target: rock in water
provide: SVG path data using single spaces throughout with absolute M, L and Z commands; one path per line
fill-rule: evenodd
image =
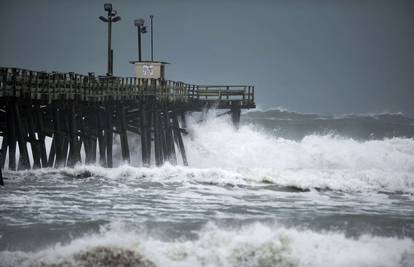
M 106 247 L 102 246 L 100 247 L 96 247 L 90 250 L 81 252 L 75 255 L 61 263 L 55 264 L 46 265 L 44 266 L 51 267 L 95 267 L 113 266 L 120 267 L 156 267 L 156 265 L 150 261 L 146 259 L 139 253 L 135 251 L 123 248 L 115 247 Z

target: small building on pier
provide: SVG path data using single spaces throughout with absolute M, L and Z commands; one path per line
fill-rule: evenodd
M 168 62 L 154 61 L 130 61 L 131 64 L 134 64 L 135 70 L 135 77 L 139 79 L 158 79 L 165 80 L 165 68 L 166 64 L 170 64 Z

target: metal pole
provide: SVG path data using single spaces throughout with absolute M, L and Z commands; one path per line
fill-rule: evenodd
M 153 58 L 153 17 L 155 16 L 151 15 L 150 14 L 151 26 L 151 61 L 155 60 Z
M 107 72 L 107 76 L 111 76 L 112 75 L 111 64 L 112 66 L 111 55 L 111 33 L 112 19 L 110 15 L 108 15 L 108 61 Z
M 110 71 L 112 77 L 113 74 L 113 52 L 114 52 L 112 48 L 111 51 L 111 59 L 110 57 L 111 62 L 111 66 Z
M 141 26 L 136 27 L 138 28 L 138 61 L 141 62 Z

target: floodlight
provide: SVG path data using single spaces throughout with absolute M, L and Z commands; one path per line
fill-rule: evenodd
M 104 10 L 108 12 L 111 12 L 112 10 L 112 4 L 110 3 L 105 3 L 104 6 Z
M 143 26 L 145 22 L 144 19 L 140 18 L 142 19 L 138 19 L 134 20 L 134 25 L 138 27 L 139 26 Z
M 104 22 L 108 22 L 107 18 L 106 18 L 102 16 L 100 16 L 99 19 Z
M 147 33 L 146 25 L 145 27 L 144 25 L 141 29 L 142 34 L 143 33 Z
M 121 16 L 117 16 L 117 11 L 112 9 L 112 4 L 110 3 L 105 3 L 104 6 L 104 10 L 108 12 L 107 13 L 106 17 L 102 16 L 99 17 L 100 20 L 108 24 L 108 49 L 107 56 L 108 60 L 107 73 L 108 76 L 112 76 L 113 72 L 113 51 L 111 48 L 111 42 L 112 34 L 111 36 L 112 28 L 112 22 L 117 22 L 121 20 Z
M 114 23 L 121 20 L 121 17 L 119 16 L 115 16 L 117 17 L 112 18 L 112 22 L 114 22 Z

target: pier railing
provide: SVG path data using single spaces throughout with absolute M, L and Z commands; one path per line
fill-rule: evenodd
M 254 107 L 254 86 L 231 86 L 227 85 L 219 86 L 208 86 L 194 85 L 175 81 L 156 79 L 141 79 L 133 77 L 117 77 L 99 76 L 97 77 L 92 74 L 84 75 L 71 72 L 69 73 L 34 71 L 16 68 L 0 68 L 0 97 L 12 96 L 13 97 L 43 100 L 49 103 L 55 100 L 78 100 L 83 101 L 98 102 L 110 100 L 131 100 L 145 96 L 154 96 L 160 101 L 182 103 L 188 103 L 202 105 L 210 105 L 213 103 L 220 102 L 224 104 L 234 101 L 238 101 L 242 107 L 250 108 Z

